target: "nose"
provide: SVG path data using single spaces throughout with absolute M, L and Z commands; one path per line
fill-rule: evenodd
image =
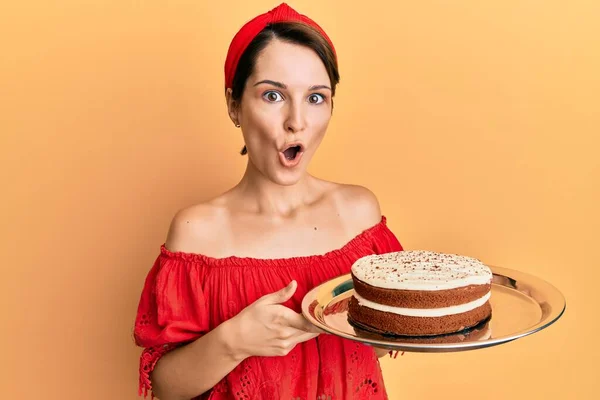
M 300 102 L 289 102 L 287 117 L 285 121 L 285 130 L 291 133 L 295 133 L 300 132 L 305 129 L 305 116 L 302 108 L 303 104 Z

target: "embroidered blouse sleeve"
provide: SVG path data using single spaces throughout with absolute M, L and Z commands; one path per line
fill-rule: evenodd
M 147 396 L 152 389 L 150 375 L 159 359 L 166 353 L 176 347 L 197 339 L 209 330 L 209 322 L 206 301 L 203 290 L 199 266 L 183 259 L 174 259 L 161 254 L 157 259 L 146 277 L 139 304 L 135 321 L 134 334 L 135 344 L 143 348 L 140 356 L 139 373 L 139 395 Z

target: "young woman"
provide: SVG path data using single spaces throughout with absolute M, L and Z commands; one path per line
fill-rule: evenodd
M 322 180 L 308 173 L 307 168 L 326 132 L 332 113 L 335 90 L 339 77 L 335 50 L 329 38 L 315 22 L 284 4 L 251 20 L 235 36 L 229 49 L 225 67 L 225 83 L 228 112 L 233 124 L 241 129 L 245 144 L 242 154 L 248 157 L 247 170 L 237 185 L 214 199 L 177 212 L 155 263 L 148 275 L 141 297 L 135 328 L 136 343 L 143 348 L 140 364 L 140 394 L 149 392 L 163 400 L 188 399 L 387 399 L 378 358 L 389 352 L 321 332 L 304 319 L 300 311 L 301 299 L 310 289 L 327 280 L 349 272 L 353 262 L 364 255 L 402 250 L 400 243 L 388 228 L 375 196 L 367 188 Z

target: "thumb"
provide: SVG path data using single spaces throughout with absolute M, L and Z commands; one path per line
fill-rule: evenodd
M 286 287 L 276 292 L 272 293 L 269 297 L 268 302 L 274 304 L 283 303 L 290 299 L 296 291 L 297 287 L 297 283 L 294 279 Z

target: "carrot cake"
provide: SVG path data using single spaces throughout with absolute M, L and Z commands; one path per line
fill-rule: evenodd
M 387 335 L 412 336 L 424 336 L 439 335 L 458 332 L 474 327 L 491 318 L 490 297 L 491 293 L 492 271 L 479 260 L 466 256 L 421 250 L 407 250 L 382 254 L 365 256 L 357 260 L 351 267 L 351 274 L 354 285 L 354 292 L 349 301 L 348 310 L 348 321 L 356 327 Z

